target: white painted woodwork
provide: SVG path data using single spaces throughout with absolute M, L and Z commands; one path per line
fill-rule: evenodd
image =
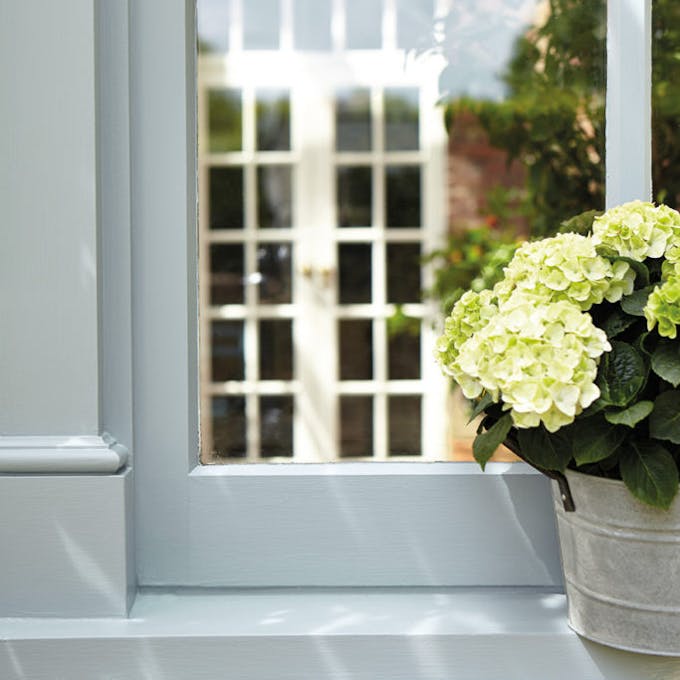
M 76 473 L 115 473 L 128 461 L 128 450 L 108 435 L 92 436 L 50 437 L 46 436 L 0 437 L 0 473 L 38 473 L 53 474 Z
M 606 127 L 606 204 L 607 208 L 636 199 L 647 201 L 652 199 L 651 151 L 651 0 L 607 0 L 607 56 Z
M 0 677 L 6 680 L 52 680 L 56 678 L 186 680 L 214 680 L 218 678 L 253 680 L 668 680 L 680 675 L 679 659 L 640 655 L 612 649 L 581 639 L 567 627 L 565 595 L 539 589 L 333 589 L 329 590 L 201 591 L 157 592 L 153 590 L 140 593 L 128 620 L 0 620 Z
M 29 0 L 3 3 L 0 19 L 0 82 L 4 91 L 0 99 L 0 203 L 2 207 L 2 247 L 0 251 L 0 317 L 3 328 L 0 341 L 0 431 L 4 434 L 41 434 L 52 435 L 95 434 L 99 433 L 98 354 L 97 178 L 96 167 L 94 0 L 74 0 L 65 5 L 39 0 Z
M 0 563 L 0 615 L 6 617 L 125 617 L 135 592 L 134 560 L 128 539 L 132 531 L 132 472 L 128 469 L 120 475 L 0 474 L 0 544 L 3 548 Z

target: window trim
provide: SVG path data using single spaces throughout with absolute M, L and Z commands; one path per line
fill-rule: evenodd
M 474 465 L 423 463 L 362 463 L 360 469 L 338 466 L 288 468 L 264 463 L 259 470 L 235 466 L 206 470 L 198 467 L 198 430 L 196 250 L 196 197 L 194 8 L 192 0 L 170 4 L 162 0 L 130 1 L 133 342 L 138 575 L 141 585 L 502 585 L 559 585 L 561 580 L 547 480 L 522 464 L 489 466 L 483 475 Z M 650 0 L 614 0 L 609 2 L 608 40 L 610 69 L 628 76 L 618 80 L 609 73 L 607 139 L 608 158 L 617 158 L 617 167 L 608 162 L 607 205 L 633 197 L 649 198 L 649 103 L 632 108 L 616 105 L 646 91 L 630 82 L 630 64 L 649 47 Z M 622 144 L 640 134 L 638 125 L 644 120 L 642 145 Z M 646 168 L 631 179 L 628 168 Z M 162 262 L 156 244 L 164 243 Z

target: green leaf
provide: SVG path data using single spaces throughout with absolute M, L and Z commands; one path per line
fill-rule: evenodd
M 649 427 L 651 437 L 657 439 L 670 441 L 676 444 L 680 444 L 680 391 L 676 390 L 670 390 L 660 394 L 656 399 L 654 403 L 654 408 L 650 417 Z
M 636 403 L 624 410 L 604 413 L 605 418 L 609 423 L 617 425 L 623 425 L 632 428 L 647 417 L 652 411 L 654 406 L 653 402 L 644 400 Z
M 575 421 L 569 429 L 572 442 L 572 453 L 578 466 L 601 461 L 613 454 L 619 447 L 627 435 L 626 429 L 606 421 L 601 415 L 589 418 L 581 418 Z
M 646 305 L 648 298 L 655 286 L 647 286 L 643 288 L 635 291 L 631 294 L 622 298 L 620 303 L 623 310 L 627 313 L 634 316 L 644 316 L 644 308 Z
M 609 316 L 606 317 L 599 325 L 605 332 L 608 338 L 610 339 L 623 332 L 637 321 L 637 318 L 626 313 L 618 307 L 616 307 Z
M 518 437 L 521 454 L 531 464 L 543 469 L 563 471 L 572 458 L 572 451 L 571 440 L 561 430 L 555 433 L 550 433 L 542 426 L 532 428 L 518 429 Z
M 678 470 L 672 455 L 661 445 L 650 441 L 632 442 L 621 458 L 619 464 L 622 478 L 627 487 L 636 498 L 650 505 L 666 509 L 669 507 L 678 490 Z
M 496 422 L 490 429 L 483 433 L 477 435 L 473 443 L 473 454 L 475 459 L 483 469 L 498 447 L 502 444 L 506 437 L 512 426 L 512 420 L 509 412 Z
M 661 340 L 651 356 L 651 366 L 653 371 L 660 377 L 673 385 L 674 388 L 680 386 L 680 343 L 666 340 Z
M 612 341 L 612 351 L 603 355 L 597 375 L 597 384 L 601 391 L 601 397 L 607 404 L 624 407 L 628 405 L 645 383 L 648 370 L 642 357 L 631 345 L 620 341 Z
M 476 403 L 471 411 L 467 424 L 469 424 L 478 416 L 488 408 L 494 402 L 492 397 L 487 391 Z

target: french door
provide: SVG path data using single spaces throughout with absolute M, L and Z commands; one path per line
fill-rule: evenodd
M 431 357 L 434 331 L 420 292 L 429 283 L 420 258 L 439 243 L 445 231 L 446 136 L 437 99 L 438 64 L 431 58 L 404 59 L 404 52 L 367 51 L 314 53 L 252 51 L 199 57 L 199 235 L 202 459 L 204 463 L 288 460 L 311 462 L 347 459 L 445 458 L 445 386 Z M 391 332 L 389 321 L 398 306 L 411 320 L 408 331 Z

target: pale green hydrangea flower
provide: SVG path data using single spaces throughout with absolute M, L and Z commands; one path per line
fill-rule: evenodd
M 598 397 L 600 392 L 595 383 L 598 356 L 611 349 L 603 330 L 595 327 L 589 314 L 584 313 L 575 305 L 565 300 L 537 305 L 535 299 L 521 294 L 515 294 L 483 325 L 458 347 L 458 353 L 453 363 L 443 368 L 459 382 L 464 394 L 469 398 L 476 398 L 486 389 L 495 401 L 501 400 L 510 412 L 515 426 L 522 428 L 536 427 L 542 422 L 551 433 L 569 423 Z
M 637 200 L 613 208 L 594 219 L 592 239 L 595 245 L 601 244 L 616 251 L 620 255 L 641 262 L 648 258 L 658 258 L 664 255 L 669 245 L 680 243 L 680 213 L 664 205 L 655 206 L 651 203 Z
M 465 375 L 458 370 L 456 361 L 461 347 L 473 334 L 485 325 L 498 311 L 494 293 L 488 289 L 480 292 L 467 291 L 455 304 L 450 314 L 446 319 L 444 332 L 438 340 L 435 349 L 435 355 L 442 367 L 443 371 L 452 377 L 461 385 L 465 383 L 468 387 L 468 393 L 473 391 L 472 385 Z
M 677 326 L 680 322 L 680 276 L 672 273 L 662 285 L 655 288 L 650 295 L 644 310 L 644 314 L 647 321 L 647 328 L 651 331 L 658 324 L 658 332 L 661 336 L 673 339 L 677 337 Z
M 513 259 L 505 270 L 505 278 L 493 288 L 500 301 L 504 301 L 516 291 L 550 302 L 565 300 L 578 305 L 584 312 L 605 299 L 611 302 L 617 301 L 624 295 L 630 294 L 634 287 L 635 273 L 627 263 L 622 261 L 612 262 L 598 255 L 590 238 L 572 233 L 564 233 L 551 238 L 523 244 L 517 251 Z

